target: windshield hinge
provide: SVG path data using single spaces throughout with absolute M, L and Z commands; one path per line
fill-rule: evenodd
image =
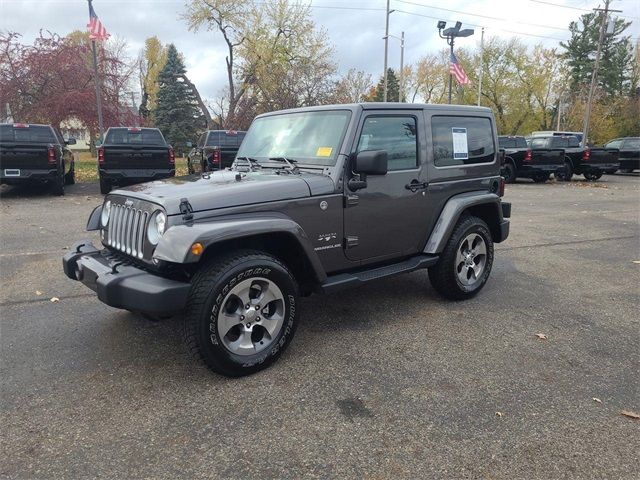
M 188 221 L 193 219 L 193 209 L 187 198 L 181 198 L 179 208 L 184 220 Z

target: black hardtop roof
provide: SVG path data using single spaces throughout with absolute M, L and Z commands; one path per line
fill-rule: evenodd
M 491 108 L 466 105 L 433 104 L 415 103 L 388 102 L 365 102 L 361 103 L 337 104 L 296 108 L 270 112 L 259 115 L 255 118 L 288 113 L 294 113 L 312 111 L 335 110 L 349 110 L 353 112 L 361 110 L 424 110 L 435 111 L 439 113 L 449 112 L 452 113 L 480 113 L 487 114 L 492 113 Z

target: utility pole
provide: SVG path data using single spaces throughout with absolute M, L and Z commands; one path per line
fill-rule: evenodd
M 404 37 L 404 30 L 401 33 L 401 46 L 400 67 L 399 82 L 400 84 L 399 101 L 402 102 L 404 101 L 404 76 L 403 72 L 404 64 L 404 46 L 405 42 Z
M 98 123 L 100 135 L 100 140 L 102 141 L 104 135 L 104 131 L 102 110 L 101 87 L 97 63 L 96 43 L 95 40 L 92 40 L 92 49 L 95 85 L 98 119 Z M 88 0 L 89 10 L 91 17 L 92 5 L 92 0 Z
M 598 72 L 601 56 L 601 52 L 605 34 L 605 27 L 609 12 L 621 12 L 621 10 L 609 10 L 609 7 L 611 0 L 605 0 L 605 8 L 603 9 L 597 8 L 593 10 L 603 12 L 600 27 L 599 37 L 595 61 L 587 102 L 583 127 L 582 147 L 587 147 L 590 118 L 594 93 L 597 83 Z
M 384 41 L 385 39 L 384 52 L 384 74 L 383 72 L 384 80 L 384 84 L 383 101 L 387 103 L 387 97 L 388 77 L 387 73 L 388 65 L 388 49 L 389 27 L 390 3 L 390 0 L 387 0 L 386 7 L 386 19 L 385 34 Z
M 483 63 L 484 55 L 484 33 L 485 29 L 483 26 L 481 30 L 480 54 L 480 69 L 479 74 L 478 89 L 477 104 L 479 107 L 481 103 L 482 83 L 483 73 L 484 61 Z

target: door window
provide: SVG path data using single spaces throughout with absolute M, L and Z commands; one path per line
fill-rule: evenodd
M 358 143 L 357 152 L 365 151 L 386 150 L 388 155 L 388 171 L 413 169 L 417 167 L 417 130 L 415 117 L 409 116 L 369 116 L 365 120 Z
M 432 121 L 432 126 L 434 162 L 437 167 L 450 166 L 469 165 L 493 162 L 495 157 L 494 135 L 490 118 L 478 117 L 433 116 Z

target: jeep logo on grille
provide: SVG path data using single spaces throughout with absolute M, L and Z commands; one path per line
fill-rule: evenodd
M 127 207 L 132 207 L 133 205 L 133 201 L 129 199 L 126 200 L 124 205 Z

